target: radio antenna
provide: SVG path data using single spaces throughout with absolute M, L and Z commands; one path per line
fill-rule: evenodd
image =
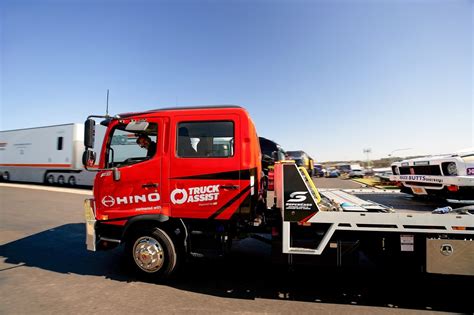
M 106 117 L 110 116 L 108 115 L 109 99 L 109 89 L 107 89 L 107 94 L 106 109 Z

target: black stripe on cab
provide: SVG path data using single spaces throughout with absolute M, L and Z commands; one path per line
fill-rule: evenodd
M 210 219 L 214 219 L 230 206 L 233 203 L 250 190 L 250 185 L 245 188 L 238 194 L 213 214 L 208 218 Z

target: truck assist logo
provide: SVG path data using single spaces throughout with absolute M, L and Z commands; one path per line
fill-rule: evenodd
M 181 189 L 177 188 L 172 191 L 170 197 L 172 203 L 180 205 L 180 204 L 189 203 L 201 202 L 208 201 L 217 201 L 219 196 L 219 185 L 208 185 L 210 186 L 192 187 L 185 189 Z
M 160 201 L 160 197 L 159 193 L 150 193 L 146 195 L 136 195 L 120 197 L 115 197 L 108 195 L 103 197 L 101 201 L 104 206 L 107 207 L 112 207 L 116 204 L 119 205 L 124 204 L 124 205 L 137 203 L 154 202 Z

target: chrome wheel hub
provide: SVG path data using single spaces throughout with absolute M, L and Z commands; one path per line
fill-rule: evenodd
M 133 247 L 134 260 L 138 267 L 144 271 L 150 273 L 160 270 L 163 265 L 164 261 L 164 254 L 163 249 L 159 242 L 155 239 L 148 236 L 144 236 L 137 239 Z

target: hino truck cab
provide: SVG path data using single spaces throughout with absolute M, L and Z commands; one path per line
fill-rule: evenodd
M 123 114 L 112 117 L 90 116 L 86 122 L 83 164 L 92 165 L 99 158 L 99 169 L 94 184 L 93 199 L 86 200 L 87 236 L 87 246 L 89 250 L 106 249 L 124 242 L 131 263 L 138 271 L 150 274 L 168 275 L 172 273 L 179 261 L 187 254 L 199 255 L 199 247 L 221 250 L 236 231 L 238 226 L 249 224 L 254 220 L 260 193 L 261 157 L 259 143 L 254 124 L 245 110 L 237 106 L 220 106 L 216 107 L 174 108 Z M 104 118 L 102 124 L 108 127 L 98 158 L 91 152 L 95 127 L 94 118 Z

